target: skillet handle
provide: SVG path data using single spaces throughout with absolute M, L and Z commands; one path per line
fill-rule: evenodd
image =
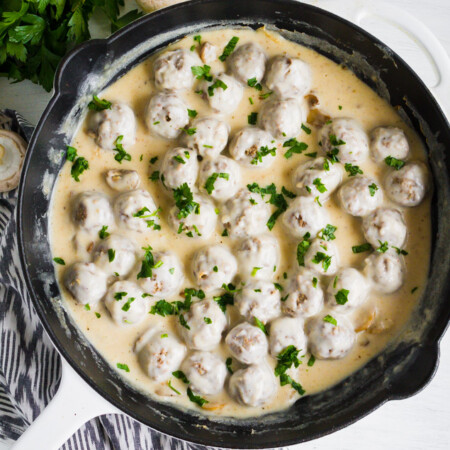
M 62 372 L 61 381 L 56 394 L 48 405 L 13 446 L 13 450 L 29 450 L 35 448 L 50 450 L 57 450 L 86 422 L 95 417 L 106 414 L 119 413 L 118 409 L 104 399 L 87 384 L 70 366 L 62 357 Z
M 432 92 L 437 101 L 448 118 L 450 119 L 450 59 L 446 50 L 429 28 L 413 15 L 406 11 L 383 1 L 363 0 L 341 0 L 337 1 L 323 0 L 306 1 L 306 2 L 319 7 L 330 11 L 360 26 L 362 21 L 366 18 L 370 17 L 374 19 L 383 21 L 397 28 L 415 41 L 417 47 L 428 56 L 429 63 L 433 66 L 438 75 L 436 84 L 428 87 Z M 402 57 L 402 50 L 394 46 L 394 50 Z M 382 40 L 384 36 L 377 36 Z

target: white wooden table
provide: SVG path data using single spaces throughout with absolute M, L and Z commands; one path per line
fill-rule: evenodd
M 415 396 L 405 400 L 389 402 L 370 415 L 351 426 L 338 432 L 312 442 L 291 447 L 296 450 L 323 449 L 359 449 L 369 450 L 374 449 L 419 450 L 428 449 L 437 450 L 450 450 L 450 333 L 446 333 L 441 343 L 441 358 L 438 370 L 434 378 L 424 390 Z M 37 122 L 51 95 L 29 82 L 10 84 L 3 77 L 0 81 L 0 109 L 7 107 L 17 110 L 33 123 Z M 425 82 L 431 83 L 436 77 L 425 56 L 414 41 L 394 27 L 379 24 L 372 20 L 367 20 L 362 26 L 388 44 L 404 58 L 422 78 Z M 450 0 L 391 0 L 390 3 L 402 8 L 414 15 L 429 27 L 443 44 L 450 55 Z M 330 10 L 339 5 L 339 0 L 330 0 Z M 0 450 L 6 450 L 10 446 L 0 444 Z M 307 1 L 314 4 L 315 0 Z

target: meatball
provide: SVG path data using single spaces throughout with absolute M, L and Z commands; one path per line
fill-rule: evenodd
M 191 124 L 190 128 L 195 130 L 194 134 L 184 133 L 182 139 L 183 143 L 185 146 L 194 150 L 203 157 L 216 158 L 227 145 L 229 132 L 229 126 L 226 122 L 210 117 L 195 119 Z
M 339 198 L 344 210 L 349 214 L 356 216 L 366 216 L 377 208 L 383 202 L 383 194 L 381 189 L 374 188 L 376 185 L 375 181 L 371 178 L 360 176 L 356 176 L 345 183 L 338 191 Z
M 138 355 L 138 359 L 141 366 L 145 373 L 152 379 L 158 382 L 166 381 L 174 371 L 178 370 L 186 354 L 186 348 L 173 334 L 163 333 L 160 329 L 154 328 L 143 335 L 136 344 L 136 351 Z
M 130 324 L 137 324 L 143 320 L 148 312 L 146 300 L 141 296 L 145 293 L 134 283 L 129 281 L 117 281 L 109 288 L 104 300 L 105 306 L 108 310 L 114 322 L 119 325 Z
M 272 322 L 270 326 L 270 336 L 269 338 L 270 354 L 275 358 L 285 349 L 292 344 L 299 352 L 298 356 L 300 357 L 305 355 L 307 351 L 307 339 L 303 329 L 304 323 L 302 319 L 289 317 L 281 317 Z
M 386 127 L 380 127 L 376 128 L 371 132 L 370 139 L 370 147 L 372 159 L 376 162 L 382 162 L 389 156 L 402 160 L 407 158 L 409 153 L 409 145 L 407 139 L 403 130 L 392 126 L 388 126 Z
M 317 238 L 312 241 L 304 257 L 305 265 L 310 268 L 323 275 L 333 275 L 337 272 L 339 264 L 339 256 L 337 247 L 333 242 L 324 240 Z
M 136 120 L 133 111 L 128 105 L 121 103 L 113 103 L 110 109 L 107 109 L 93 113 L 90 120 L 90 127 L 95 136 L 95 143 L 104 149 L 112 150 L 115 146 L 115 142 L 119 136 L 123 136 L 121 143 L 125 147 L 134 145 L 136 136 Z
M 179 147 L 166 151 L 161 167 L 161 175 L 160 177 L 164 186 L 169 189 L 176 189 L 185 183 L 192 189 L 196 182 L 198 174 L 198 168 L 197 151 L 186 148 Z
M 266 168 L 270 166 L 276 158 L 273 154 L 269 153 L 260 160 L 257 158 L 257 154 L 262 148 L 266 148 L 270 149 L 276 146 L 273 137 L 267 132 L 255 127 L 245 127 L 235 134 L 229 146 L 229 153 L 236 161 L 245 166 L 251 168 Z
M 338 273 L 330 282 L 327 291 L 327 302 L 329 306 L 340 312 L 349 312 L 361 306 L 367 299 L 369 292 L 369 285 L 367 279 L 357 270 L 351 267 L 340 270 Z
M 133 170 L 111 169 L 106 172 L 105 176 L 105 180 L 109 187 L 116 191 L 123 192 L 137 189 L 140 184 L 140 180 L 139 176 L 137 172 Z
M 94 249 L 93 258 L 93 262 L 104 272 L 109 276 L 116 274 L 122 276 L 126 276 L 132 269 L 136 261 L 135 248 L 134 244 L 128 239 L 120 235 L 112 234 L 107 238 L 98 242 Z
M 239 266 L 239 274 L 244 279 L 253 278 L 259 280 L 271 280 L 275 275 L 280 259 L 280 251 L 278 242 L 276 238 L 269 234 L 263 234 L 255 237 L 249 237 L 240 242 L 236 250 L 236 254 Z M 254 268 L 258 268 L 255 272 Z
M 220 393 L 223 388 L 227 372 L 224 362 L 214 353 L 202 351 L 198 351 L 193 353 L 183 361 L 181 368 L 190 382 L 190 385 L 195 392 L 202 395 L 214 395 Z
M 281 100 L 276 99 L 265 102 L 262 107 L 258 116 L 258 122 L 260 127 L 268 132 L 277 139 L 289 139 L 295 137 L 300 133 L 302 123 L 306 121 L 307 113 L 306 103 L 303 101 L 301 102 L 290 97 L 289 99 Z
M 187 89 L 191 88 L 194 82 L 195 78 L 190 67 L 201 65 L 201 61 L 195 52 L 191 52 L 187 50 L 177 49 L 172 51 L 168 51 L 159 56 L 154 62 L 153 67 L 154 71 L 155 83 L 156 88 L 161 90 L 164 89 Z
M 303 238 L 306 233 L 310 233 L 313 238 L 321 229 L 325 228 L 329 220 L 326 210 L 322 207 L 311 197 L 297 197 L 283 214 L 282 219 L 283 224 L 293 237 L 298 238 Z
M 145 113 L 145 123 L 152 134 L 159 137 L 167 139 L 176 139 L 189 122 L 188 109 L 185 103 L 178 95 L 171 91 L 163 91 L 153 96 L 148 103 Z
M 405 243 L 407 232 L 407 228 L 402 213 L 396 209 L 390 208 L 378 208 L 363 219 L 363 230 L 366 240 L 376 248 L 382 243 L 386 242 L 391 246 L 401 248 Z
M 221 288 L 222 284 L 227 284 L 231 282 L 236 274 L 237 270 L 237 263 L 235 258 L 226 247 L 219 245 L 213 245 L 201 249 L 195 253 L 192 259 L 192 273 L 198 287 L 207 292 L 210 292 Z
M 117 221 L 122 227 L 132 231 L 144 232 L 150 228 L 154 228 L 159 222 L 158 210 L 150 194 L 146 191 L 138 188 L 137 190 L 126 192 L 119 195 L 114 202 L 114 211 Z
M 88 191 L 78 194 L 74 200 L 72 209 L 73 219 L 76 224 L 83 229 L 91 231 L 100 230 L 104 226 L 111 227 L 114 223 L 114 217 L 110 203 L 107 197 L 102 193 L 94 191 Z
M 375 253 L 366 258 L 365 263 L 364 273 L 372 282 L 375 289 L 383 293 L 388 294 L 395 292 L 403 285 L 406 271 L 402 257 L 397 254 L 394 250 L 389 250 L 384 253 Z
M 244 287 L 235 295 L 235 304 L 240 314 L 245 317 L 245 319 L 253 324 L 256 318 L 265 324 L 266 324 L 280 315 L 280 291 L 276 288 L 272 282 L 260 280 L 253 280 L 246 283 Z
M 241 174 L 239 165 L 231 159 L 224 156 L 219 156 L 215 160 L 207 159 L 203 160 L 200 165 L 199 176 L 199 186 L 200 190 L 209 195 L 216 200 L 224 201 L 235 195 L 239 187 L 241 179 Z
M 328 315 L 324 317 L 320 315 L 311 319 L 307 325 L 307 333 L 309 341 L 309 347 L 311 354 L 320 359 L 336 359 L 343 358 L 351 349 L 355 342 L 355 333 L 350 323 L 344 317 L 335 315 L 332 316 Z M 330 321 L 337 323 L 331 323 Z
M 179 234 L 183 233 L 192 238 L 206 239 L 210 237 L 216 228 L 217 220 L 217 216 L 214 205 L 211 200 L 210 200 L 204 196 L 193 194 L 193 201 L 199 205 L 198 209 L 198 213 L 194 212 L 190 213 L 187 217 L 181 217 L 179 207 L 173 206 L 170 210 L 168 216 L 168 222 L 173 231 Z
M 67 268 L 64 274 L 64 284 L 72 296 L 81 304 L 89 304 L 94 305 L 105 295 L 107 287 L 107 275 L 93 263 L 84 263 L 78 262 Z
M 231 353 L 236 359 L 245 364 L 251 364 L 259 362 L 264 359 L 267 354 L 268 348 L 268 342 L 265 334 L 261 329 L 246 322 L 244 322 L 234 327 L 227 335 L 225 341 Z
M 308 64 L 297 58 L 292 58 L 285 56 L 279 55 L 270 59 L 265 79 L 265 83 L 268 88 L 275 93 L 278 97 L 283 99 L 293 97 L 303 97 L 310 90 L 312 82 L 312 77 L 311 70 Z
M 427 191 L 428 177 L 427 170 L 424 164 L 419 162 L 414 162 L 407 164 L 399 170 L 395 170 L 389 173 L 385 181 L 385 188 L 388 195 L 393 201 L 401 205 L 401 206 L 410 207 L 416 206 L 421 203 Z
M 243 95 L 243 87 L 235 78 L 224 73 L 217 76 L 214 80 L 210 82 L 206 80 L 200 83 L 199 90 L 203 91 L 203 96 L 208 102 L 210 106 L 214 111 L 225 114 L 230 114 L 236 110 L 240 103 Z
M 304 267 L 300 267 L 297 273 L 290 281 L 287 291 L 287 298 L 285 298 L 281 305 L 284 313 L 290 316 L 299 317 L 309 317 L 315 315 L 323 308 L 324 302 L 324 294 L 317 277 L 317 273 Z
M 184 273 L 182 265 L 177 255 L 169 251 L 162 251 L 153 253 L 154 267 L 152 268 L 150 277 L 140 277 L 136 276 L 137 281 L 141 288 L 147 293 L 158 299 L 162 298 L 169 299 L 177 294 L 184 281 Z
M 340 164 L 332 164 L 327 158 L 320 157 L 313 160 L 300 164 L 293 173 L 292 180 L 295 192 L 301 195 L 309 195 L 315 198 L 318 197 L 322 201 L 326 200 L 338 187 L 342 180 L 342 168 Z
M 237 371 L 230 377 L 229 384 L 230 395 L 243 405 L 248 406 L 258 407 L 268 403 L 274 398 L 276 392 L 277 386 L 276 380 L 272 369 L 264 363 L 257 365 L 253 365 Z
M 319 131 L 319 141 L 325 153 L 330 153 L 336 156 L 341 163 L 362 163 L 367 159 L 369 152 L 368 138 L 365 132 L 356 120 L 347 118 L 338 118 L 327 124 Z
M 266 61 L 266 55 L 260 47 L 259 45 L 252 43 L 248 43 L 238 47 L 232 54 L 228 61 L 229 69 L 234 76 L 245 85 L 247 85 L 248 81 L 254 79 L 258 82 L 260 82 L 264 76 Z
M 221 220 L 225 228 L 232 237 L 241 237 L 259 235 L 263 233 L 266 229 L 266 224 L 271 214 L 270 206 L 262 198 L 260 194 L 250 192 L 246 189 L 241 189 L 224 204 L 221 213 Z
M 178 321 L 178 328 L 182 336 L 188 347 L 196 350 L 209 351 L 213 350 L 220 342 L 222 338 L 222 334 L 227 325 L 227 321 L 226 316 L 215 301 L 211 299 L 205 299 L 192 304 L 189 311 L 183 315 L 185 321 L 183 325 Z

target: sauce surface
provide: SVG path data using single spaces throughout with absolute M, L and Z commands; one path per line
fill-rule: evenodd
M 50 221 L 53 256 L 64 259 L 67 266 L 77 261 L 90 261 L 90 254 L 73 244 L 78 230 L 71 217 L 71 201 L 80 192 L 94 190 L 106 193 L 111 199 L 118 194 L 105 183 L 104 172 L 112 168 L 137 170 L 141 180 L 140 188 L 148 191 L 161 209 L 161 230 L 142 233 L 122 230 L 123 235 L 136 242 L 138 249 L 151 245 L 154 251 L 170 249 L 178 255 L 185 269 L 186 279 L 184 287 L 195 287 L 194 282 L 189 279 L 190 260 L 197 249 L 211 243 L 221 243 L 232 248 L 237 244 L 230 238 L 221 236 L 223 228 L 219 220 L 216 234 L 208 240 L 198 240 L 174 233 L 166 222 L 172 195 L 148 177 L 159 168 L 163 153 L 177 145 L 171 141 L 152 136 L 147 130 L 143 117 L 149 98 L 156 90 L 153 83 L 152 64 L 158 55 L 154 55 L 128 72 L 99 96 L 113 102 L 124 102 L 133 109 L 137 120 L 136 144 L 126 148 L 132 159 L 121 164 L 115 161 L 113 152 L 99 148 L 90 135 L 86 121 L 81 125 L 71 145 L 89 161 L 89 170 L 83 173 L 78 184 L 70 175 L 71 164 L 67 163 L 61 171 L 53 195 Z M 426 281 L 430 251 L 430 196 L 428 193 L 423 202 L 415 208 L 403 208 L 392 203 L 385 194 L 383 206 L 392 206 L 402 211 L 408 230 L 405 247 L 406 280 L 396 293 L 384 295 L 371 291 L 368 300 L 362 309 L 369 311 L 376 305 L 378 317 L 389 326 L 382 332 L 359 332 L 353 349 L 341 360 L 316 360 L 312 368 L 307 365 L 309 354 L 303 358 L 303 364 L 291 372 L 309 395 L 330 387 L 361 367 L 383 349 L 399 332 L 409 318 Z M 349 117 L 357 119 L 368 134 L 376 126 L 395 126 L 404 130 L 410 146 L 410 160 L 426 161 L 423 145 L 416 134 L 401 119 L 393 108 L 349 71 L 314 51 L 284 39 L 277 34 L 261 29 L 256 31 L 224 29 L 202 33 L 202 40 L 216 45 L 220 51 L 233 36 L 239 36 L 239 46 L 249 42 L 257 42 L 269 57 L 281 54 L 299 58 L 310 66 L 313 75 L 312 90 L 319 100 L 322 109 L 334 118 Z M 170 382 L 182 395 L 167 389 L 167 382 L 153 382 L 141 368 L 133 349 L 137 338 L 155 323 L 164 331 L 177 334 L 175 316 L 147 315 L 139 325 L 118 327 L 112 320 L 102 302 L 88 310 L 71 296 L 62 283 L 64 267 L 57 265 L 55 269 L 66 306 L 85 335 L 114 368 L 119 363 L 128 365 L 129 372 L 119 371 L 126 380 L 148 394 L 187 408 L 199 408 L 185 396 L 185 384 L 172 377 Z M 337 227 L 335 243 L 340 255 L 340 266 L 361 268 L 368 253 L 354 254 L 351 247 L 365 242 L 361 227 L 361 219 L 351 216 L 341 209 L 335 192 L 323 205 L 328 212 L 332 224 Z M 273 401 L 262 407 L 241 406 L 224 390 L 219 394 L 208 398 L 205 413 L 229 416 L 252 416 L 284 408 L 300 397 L 290 386 L 280 386 Z M 292 190 L 291 176 L 297 165 L 310 159 L 303 154 L 287 159 L 283 157 L 285 150 L 279 144 L 276 160 L 269 169 L 248 169 L 241 166 L 242 186 L 255 182 L 262 186 L 274 183 Z M 278 240 L 281 252 L 281 262 L 273 281 L 284 285 L 283 272 L 290 274 L 296 269 L 295 249 L 299 241 L 289 237 L 279 219 L 271 232 Z M 225 119 L 231 127 L 230 137 L 238 130 L 248 125 L 247 116 L 258 110 L 263 102 L 255 88 L 246 86 L 239 108 Z M 214 115 L 207 103 L 193 89 L 179 92 L 189 108 L 197 111 L 200 117 Z M 381 187 L 389 168 L 368 159 L 359 167 Z M 308 152 L 321 151 L 317 144 L 317 130 L 308 124 L 312 130 L 311 134 L 302 133 L 297 139 L 308 144 Z M 241 320 L 235 307 L 228 307 L 228 330 Z M 167 47 L 188 49 L 196 42 L 189 36 Z M 356 329 L 365 320 L 360 310 L 349 315 Z M 217 60 L 211 64 L 211 73 L 224 72 L 225 64 Z M 230 355 L 223 341 L 216 350 L 224 360 Z M 98 242 L 98 235 L 87 235 L 82 238 L 88 248 L 90 241 Z M 268 364 L 273 368 L 276 364 L 275 359 L 267 355 Z M 160 159 L 154 164 L 148 163 L 155 155 Z M 143 251 L 138 250 L 138 258 L 143 258 Z M 149 299 L 149 306 L 155 303 Z

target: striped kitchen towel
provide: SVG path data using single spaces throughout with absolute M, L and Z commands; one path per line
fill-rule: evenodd
M 17 199 L 17 189 L 7 193 L 0 193 L 0 441 L 12 444 L 45 407 L 57 390 L 61 373 L 60 358 L 46 334 L 39 320 L 27 291 L 19 260 L 16 231 L 15 214 Z M 145 450 L 174 449 L 199 450 L 207 447 L 191 444 L 165 436 L 143 425 L 124 415 L 105 415 L 88 422 L 69 439 L 62 448 L 66 450 Z M 0 111 L 0 127 L 18 132 L 28 142 L 34 128 L 13 110 Z

